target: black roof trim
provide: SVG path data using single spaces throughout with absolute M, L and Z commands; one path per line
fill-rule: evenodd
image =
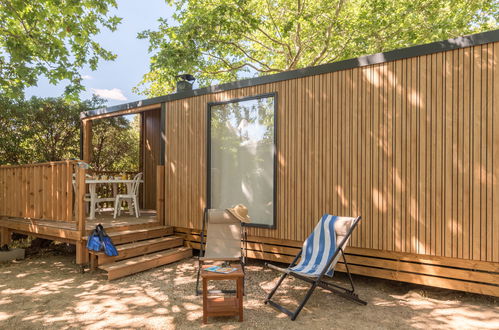
M 272 83 L 304 77 L 328 73 L 343 70 L 388 62 L 397 60 L 468 47 L 499 41 L 499 30 L 494 30 L 485 32 L 427 44 L 414 46 L 376 54 L 316 66 L 264 76 L 246 79 L 228 83 L 196 89 L 179 93 L 175 93 L 153 98 L 128 103 L 84 112 L 81 113 L 81 118 L 87 118 L 141 107 L 154 104 L 176 100 L 218 92 L 264 84 Z

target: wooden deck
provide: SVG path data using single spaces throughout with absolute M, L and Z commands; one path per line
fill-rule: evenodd
M 32 236 L 70 243 L 76 245 L 76 262 L 80 265 L 85 264 L 88 260 L 86 245 L 86 238 L 90 232 L 98 223 L 102 223 L 108 232 L 116 231 L 137 230 L 158 226 L 164 227 L 165 223 L 156 219 L 164 219 L 164 190 L 161 184 L 157 184 L 156 205 L 156 211 L 144 210 L 140 219 L 125 214 L 117 219 L 112 219 L 111 210 L 97 215 L 97 219 L 88 219 L 85 214 L 86 170 L 77 160 L 53 162 L 15 166 L 0 166 L 0 245 L 10 244 L 13 232 L 25 234 Z M 164 166 L 158 166 L 157 173 L 161 176 L 164 171 Z
M 49 220 L 39 220 L 9 217 L 0 217 L 0 227 L 8 228 L 11 232 L 15 232 L 43 238 L 72 243 L 76 242 L 79 238 L 79 234 L 76 222 L 69 222 Z M 92 220 L 86 219 L 85 228 L 88 234 L 94 229 L 97 224 L 101 223 L 108 232 L 118 230 L 122 230 L 130 228 L 142 228 L 159 225 L 156 215 L 156 212 L 152 210 L 142 210 L 139 218 L 127 214 L 123 214 L 114 220 L 111 211 L 99 213 L 96 218 Z
M 141 215 L 138 219 L 134 216 L 127 214 L 123 214 L 115 219 L 113 219 L 112 213 L 109 211 L 101 214 L 97 214 L 96 219 L 92 220 L 86 219 L 86 229 L 90 230 L 94 229 L 97 224 L 101 223 L 106 229 L 116 227 L 121 227 L 133 225 L 150 224 L 156 225 L 159 223 L 156 216 L 156 211 L 152 210 L 141 210 Z
M 6 244 L 10 242 L 12 232 L 19 233 L 42 238 L 74 244 L 76 248 L 76 263 L 81 266 L 82 271 L 85 264 L 89 264 L 91 271 L 99 267 L 106 272 L 109 280 L 115 279 L 187 258 L 192 256 L 192 249 L 184 246 L 184 239 L 173 236 L 174 231 L 173 227 L 164 225 L 158 218 L 155 210 L 142 210 L 139 218 L 126 214 L 113 219 L 112 210 L 108 210 L 97 215 L 96 219 L 84 219 L 85 228 L 81 228 L 81 223 L 74 221 L 35 220 L 31 219 L 0 216 L 0 244 Z M 119 252 L 119 256 L 113 257 L 106 256 L 103 252 L 89 251 L 86 246 L 88 236 L 97 224 L 102 224 Z

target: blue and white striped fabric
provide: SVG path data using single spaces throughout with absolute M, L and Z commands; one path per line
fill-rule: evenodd
M 301 259 L 299 263 L 295 266 L 290 268 L 293 272 L 308 276 L 319 276 L 328 262 L 334 254 L 336 250 L 336 240 L 335 223 L 338 218 L 339 217 L 327 214 L 324 214 L 309 237 L 304 241 Z M 328 277 L 333 275 L 333 269 L 330 269 L 327 273 Z

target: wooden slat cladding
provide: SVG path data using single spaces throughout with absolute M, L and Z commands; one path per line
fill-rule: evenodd
M 276 92 L 278 105 L 277 128 L 277 229 L 251 228 L 250 235 L 255 236 L 301 241 L 309 234 L 323 213 L 363 217 L 362 223 L 352 238 L 352 247 L 484 261 L 499 262 L 499 79 L 499 42 L 482 45 L 314 76 L 205 95 L 169 102 L 166 117 L 166 173 L 165 208 L 167 224 L 180 227 L 200 228 L 206 199 L 206 120 L 207 103 Z
M 54 162 L 38 164 L 15 166 L 0 166 L 0 216 L 67 221 L 73 221 L 73 205 L 74 195 L 71 180 L 74 169 L 75 162 L 71 161 L 63 161 L 59 162 Z
M 165 221 L 164 217 L 165 217 L 164 207 L 165 205 L 165 167 L 164 165 L 158 165 L 156 168 L 156 189 L 155 193 L 156 201 L 155 200 L 156 218 L 160 224 L 164 225 Z
M 357 248 L 349 246 L 345 249 L 350 271 L 355 274 L 364 275 L 412 283 L 437 286 L 450 289 L 479 293 L 499 297 L 499 264 L 495 262 L 467 260 L 453 258 L 394 252 Z M 303 242 L 271 239 L 267 238 L 248 236 L 247 242 L 242 245 L 247 247 L 245 252 L 248 257 L 284 263 L 290 263 L 298 252 Z M 200 231 L 176 227 L 175 235 L 182 237 L 188 246 L 196 249 L 200 249 Z M 341 257 L 339 263 L 335 270 L 346 271 Z

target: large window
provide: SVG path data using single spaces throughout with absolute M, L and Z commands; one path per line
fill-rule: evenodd
M 249 214 L 252 219 L 252 225 L 270 227 L 274 227 L 275 207 L 274 192 L 275 178 L 275 94 L 268 94 L 255 97 L 219 103 L 213 103 L 208 105 L 208 120 L 209 126 L 208 135 L 208 169 L 209 173 L 208 192 L 208 203 L 210 208 L 225 209 L 237 204 L 243 204 L 248 207 Z

